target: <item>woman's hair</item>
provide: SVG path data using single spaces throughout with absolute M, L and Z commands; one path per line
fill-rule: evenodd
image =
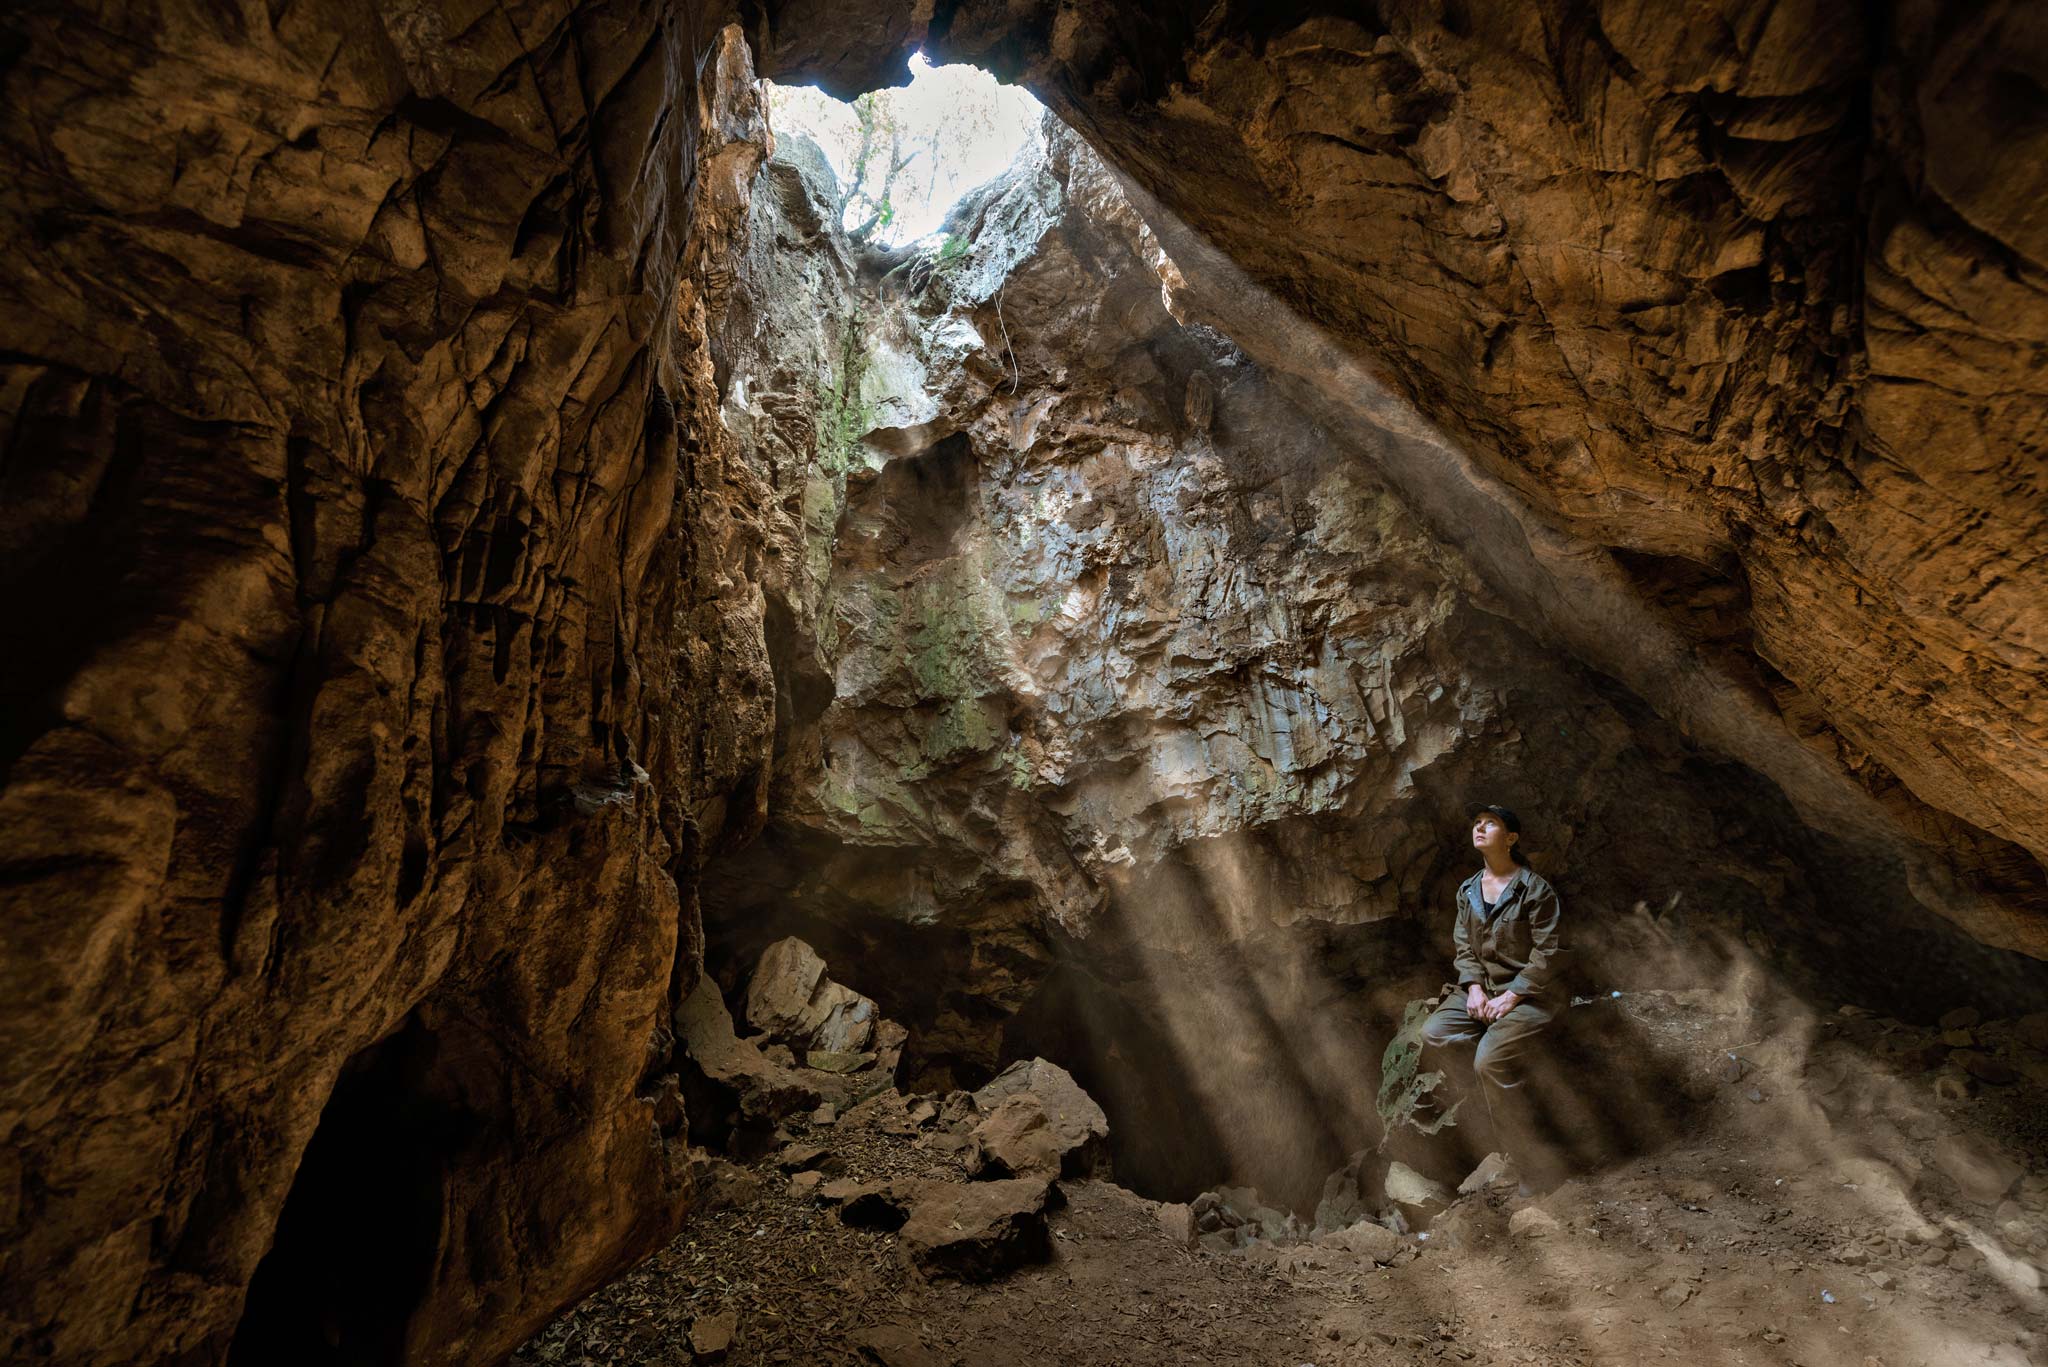
M 1524 866 L 1528 866 L 1530 862 L 1520 845 L 1519 838 L 1515 843 L 1510 846 L 1510 856 L 1513 861 Z

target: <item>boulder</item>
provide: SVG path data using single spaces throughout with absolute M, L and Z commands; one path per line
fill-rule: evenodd
M 757 1029 L 802 1049 L 849 1055 L 865 1052 L 873 1039 L 880 1013 L 873 1001 L 829 979 L 824 962 L 806 942 L 792 936 L 772 944 L 763 954 L 749 983 L 746 1004 L 747 1021 Z
M 817 1189 L 817 1198 L 824 1203 L 838 1205 L 841 1222 L 851 1227 L 893 1230 L 903 1227 L 926 1184 L 917 1179 L 889 1182 L 863 1182 L 846 1178 L 825 1183 Z
M 2015 1036 L 2023 1044 L 2038 1051 L 2048 1052 L 2048 1012 L 2037 1012 L 2023 1016 L 2015 1023 Z
M 1024 1093 L 1034 1098 L 1060 1159 L 1060 1172 L 1066 1176 L 1106 1175 L 1108 1165 L 1107 1139 L 1109 1131 L 1106 1115 L 1066 1070 L 1041 1058 L 1015 1063 L 973 1094 L 976 1107 L 989 1120 L 1010 1099 Z M 1014 1113 L 1007 1124 L 1013 1129 L 1024 1123 L 1021 1113 Z
M 673 1014 L 676 1031 L 687 1055 L 708 1080 L 734 1094 L 741 1113 L 766 1125 L 819 1104 L 819 1095 L 792 1071 L 770 1059 L 753 1042 L 737 1038 L 732 1019 L 715 983 L 706 977 Z
M 2023 1175 L 2023 1168 L 1987 1142 L 1973 1135 L 1951 1134 L 1936 1140 L 1933 1150 L 1934 1164 L 1953 1181 L 1966 1199 L 1982 1204 L 1993 1204 L 2006 1195 Z
M 928 1275 L 956 1277 L 968 1281 L 986 1280 L 1029 1262 L 1041 1261 L 1051 1255 L 1045 1216 L 1052 1188 L 1043 1178 L 1017 1178 L 997 1181 L 927 1183 L 917 1195 L 898 1235 L 913 1264 Z
M 1040 1100 L 1034 1093 L 1019 1093 L 1006 1098 L 971 1134 L 967 1162 L 970 1176 L 998 1178 L 1032 1176 L 1055 1178 L 1060 1175 L 1063 1155 L 1059 1136 L 1054 1130 Z
M 1390 1228 L 1371 1221 L 1362 1220 L 1346 1228 L 1317 1236 L 1313 1242 L 1320 1247 L 1340 1249 L 1379 1264 L 1389 1263 L 1405 1245 L 1400 1235 Z

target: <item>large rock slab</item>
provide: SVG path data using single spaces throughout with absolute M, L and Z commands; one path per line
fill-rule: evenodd
M 1066 1070 L 1041 1058 L 1016 1062 L 973 1094 L 976 1105 L 987 1117 L 975 1131 L 976 1143 L 985 1160 L 1008 1166 L 1014 1161 L 1026 1166 L 1009 1168 L 1015 1172 L 1054 1167 L 1053 1175 L 1077 1176 L 1102 1175 L 1107 1171 L 1109 1125 L 1103 1110 Z
M 746 1015 L 749 1025 L 800 1048 L 846 1057 L 860 1054 L 873 1042 L 880 1013 L 873 1001 L 830 979 L 824 962 L 810 946 L 796 937 L 787 937 L 769 946 L 759 961 L 747 988 Z M 850 1071 L 848 1067 L 834 1066 L 830 1071 Z
M 986 1280 L 1028 1263 L 1041 1261 L 1050 1256 L 1045 1212 L 1052 1188 L 1044 1178 L 1021 1178 L 972 1183 L 932 1182 L 920 1189 L 898 1234 L 913 1264 L 929 1275 L 954 1277 L 968 1281 Z

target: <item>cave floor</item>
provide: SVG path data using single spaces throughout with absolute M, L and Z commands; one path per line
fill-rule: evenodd
M 1832 1125 L 1793 1087 L 1753 1101 L 1746 1082 L 1704 1108 L 1685 1143 L 1567 1183 L 1534 1203 L 1558 1223 L 1543 1237 L 1510 1233 L 1509 1219 L 1526 1204 L 1499 1188 L 1461 1199 L 1387 1268 L 1332 1247 L 1259 1243 L 1230 1252 L 1187 1251 L 1164 1230 L 1153 1203 L 1104 1181 L 1065 1181 L 1066 1205 L 1051 1216 L 1053 1258 L 988 1285 L 926 1280 L 908 1268 L 893 1234 L 847 1227 L 765 1158 L 746 1171 L 725 1166 L 724 1188 L 740 1187 L 742 1204 L 701 1214 L 669 1246 L 559 1319 L 515 1356 L 517 1363 L 665 1367 L 719 1358 L 692 1356 L 690 1326 L 729 1313 L 736 1330 L 722 1360 L 734 1364 L 880 1363 L 882 1367 L 1227 1363 L 1361 1367 L 1430 1362 L 1569 1365 L 1655 1362 L 1870 1367 L 2016 1366 L 2048 1361 L 2048 1316 L 2034 1263 L 2016 1257 L 1998 1222 L 2039 1225 L 2043 1170 L 2033 1141 L 2039 1090 L 2010 1086 L 1912 1124 L 1924 1153 L 1937 1129 L 1979 1128 L 2030 1154 L 2025 1207 L 1970 1205 L 1934 1167 L 1904 1188 L 1875 1180 L 1870 1158 L 1845 1137 L 1891 1121 L 1867 1114 Z M 849 1177 L 964 1176 L 942 1133 L 909 1125 L 893 1092 L 801 1137 L 829 1145 Z

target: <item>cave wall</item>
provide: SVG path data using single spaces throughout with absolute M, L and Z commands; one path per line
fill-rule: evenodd
M 1711 747 L 1767 775 L 1812 826 L 1850 834 L 1872 858 L 1906 863 L 1916 898 L 1985 941 L 2041 956 L 2048 946 L 2040 812 L 2048 795 L 2048 709 L 2042 702 L 2042 349 L 2048 326 L 2034 169 L 2047 119 L 2048 42 L 2033 6 L 1731 1 L 1700 7 L 1607 3 L 1156 6 L 1141 15 L 1109 4 L 990 4 L 936 5 L 919 39 L 935 59 L 974 61 L 1027 85 L 1117 169 L 1186 276 L 1180 308 L 1231 335 L 1300 404 L 1336 425 L 1382 431 L 1373 459 L 1437 531 L 1467 545 L 1492 584 L 1577 658 L 1612 676 Z M 754 25 L 768 68 L 853 90 L 888 70 L 872 42 L 784 43 L 784 30 L 818 22 L 811 5 L 766 6 Z M 1741 581 L 1742 603 L 1708 642 L 1686 629 L 1727 606 L 1668 592 L 1688 574 L 1633 577 L 1608 548 Z
M 779 147 L 755 199 L 751 240 L 785 248 L 742 265 L 721 357 L 731 394 L 777 396 L 725 412 L 760 468 L 787 468 L 834 392 L 856 387 L 862 438 L 852 460 L 814 467 L 802 505 L 836 514 L 788 521 L 778 564 L 803 564 L 802 590 L 784 596 L 776 774 L 763 838 L 706 870 L 704 907 L 713 963 L 736 990 L 753 954 L 782 935 L 801 934 L 912 1030 L 908 1068 L 916 1086 L 975 1085 L 1011 1057 L 1040 1051 L 1071 1065 L 1111 1111 L 1125 1178 L 1164 1196 L 1227 1178 L 1312 1188 L 1341 1156 L 1373 1138 L 1367 1087 L 1388 1020 L 1446 970 L 1449 892 L 1469 871 L 1463 804 L 1485 795 L 1528 816 L 1527 846 L 1567 896 L 1582 983 L 1625 988 L 1696 985 L 1736 956 L 1756 956 L 1813 991 L 1925 1016 L 1960 998 L 2023 1002 L 2043 981 L 1921 906 L 1905 867 L 1814 831 L 1768 779 L 1694 743 L 1637 695 L 1566 656 L 1375 468 L 1383 427 L 1325 423 L 1215 329 L 1175 316 L 1189 279 L 1094 152 L 1055 124 L 1045 145 L 952 213 L 956 257 L 861 252 L 819 230 L 834 191 L 807 147 Z
M 720 453 L 700 288 L 682 289 L 685 248 L 742 225 L 717 218 L 702 139 L 729 143 L 757 113 L 745 74 L 715 89 L 746 51 L 703 12 L 657 3 L 361 6 L 13 6 L 0 45 L 4 347 L 0 363 L 0 579 L 5 581 L 0 998 L 0 1356 L 71 1363 L 189 1362 L 240 1361 L 488 1361 L 672 1229 L 690 1199 L 666 1023 L 700 956 L 693 887 L 698 852 L 753 817 L 772 732 L 772 685 Z
M 769 387 L 775 461 L 719 420 L 753 168 L 766 148 L 722 8 L 596 0 L 489 9 L 444 4 L 230 7 L 25 4 L 0 17 L 1 260 L 0 577 L 6 588 L 1 761 L 0 1343 L 67 1363 L 223 1360 L 255 1278 L 268 1313 L 321 1290 L 302 1254 L 349 1205 L 292 1180 L 394 1176 L 379 1216 L 410 1232 L 389 1267 L 367 1343 L 415 1360 L 486 1360 L 672 1228 L 689 1201 L 665 1020 L 698 971 L 697 868 L 707 852 L 734 856 L 808 769 L 774 758 L 826 752 L 832 681 L 831 536 L 846 490 L 816 470 L 817 396 Z M 1277 395 L 1329 431 L 1371 432 L 1358 456 L 1439 542 L 1450 532 L 1519 633 L 1626 685 L 1585 705 L 1662 766 L 1735 759 L 1763 774 L 1799 822 L 1988 942 L 2042 951 L 2039 459 L 2041 29 L 2022 5 L 1389 6 L 1338 23 L 1306 7 L 792 3 L 739 7 L 764 70 L 860 88 L 896 78 L 912 43 L 1023 79 L 1105 156 L 1177 267 L 1172 308 L 1233 338 Z M 1104 906 L 1056 804 L 1024 824 L 954 951 L 1028 1002 L 1066 921 Z M 1173 393 L 1187 353 L 1142 345 L 1153 392 L 1097 397 L 1158 427 L 1127 446 L 1182 444 L 1210 401 Z M 1217 465 L 1208 494 L 1225 522 L 1289 521 L 1316 489 Z M 986 390 L 1014 351 L 977 303 L 955 359 Z M 1043 714 L 1004 686 L 922 701 L 954 717 Z M 1012 813 L 968 807 L 932 829 L 977 858 Z M 1459 727 L 1517 726 L 1513 702 L 1447 688 Z M 831 826 L 768 830 L 786 859 L 840 858 Z M 1113 828 L 1146 812 L 1106 773 L 1078 777 Z M 1286 838 L 1328 852 L 1330 813 L 1271 809 Z M 1706 756 L 1645 745 L 1640 705 L 1703 740 Z M 939 443 L 931 405 L 887 424 L 906 457 Z M 998 999 L 955 1033 L 984 1051 L 1009 1007 Z M 1010 514 L 993 502 L 961 521 L 994 548 Z M 1048 922 L 1018 866 L 1057 891 Z M 818 365 L 846 334 L 811 323 Z M 1110 357 L 1138 360 L 1111 318 Z

